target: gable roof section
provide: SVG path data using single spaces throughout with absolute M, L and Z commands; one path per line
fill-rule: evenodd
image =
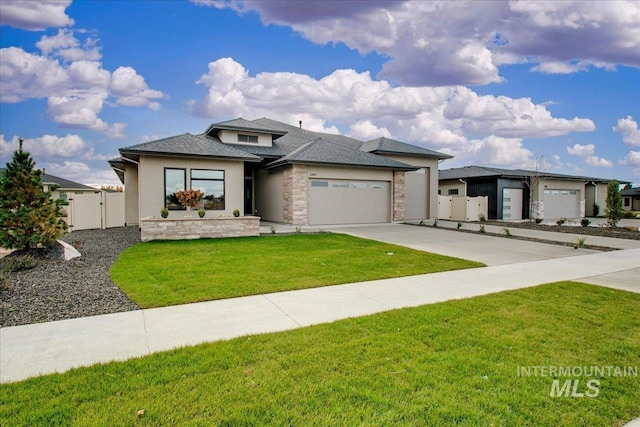
M 401 170 L 415 170 L 419 168 L 413 166 L 380 156 L 355 149 L 320 138 L 317 138 L 279 159 L 265 166 L 269 169 L 274 168 L 288 164 L 321 164 L 358 167 L 371 168 L 377 168 Z
M 540 171 L 538 172 L 520 169 L 505 169 L 481 166 L 464 166 L 466 167 L 439 170 L 439 180 L 443 180 L 462 179 L 490 177 L 523 179 L 532 176 L 536 173 L 544 178 L 553 178 L 569 180 L 589 181 L 599 183 L 609 183 L 611 179 L 571 175 L 552 173 Z M 624 181 L 618 181 L 622 183 L 627 183 Z
M 432 150 L 384 137 L 382 137 L 370 141 L 364 142 L 360 149 L 364 151 L 376 154 L 393 154 L 415 156 L 442 159 L 450 159 L 454 157 L 452 156 Z
M 184 134 L 122 148 L 118 151 L 124 156 L 137 156 L 143 154 L 177 156 L 190 156 L 216 158 L 223 158 L 235 160 L 251 161 L 260 162 L 260 158 L 247 152 L 227 145 L 222 143 L 216 138 L 205 135 L 193 135 L 189 133 Z

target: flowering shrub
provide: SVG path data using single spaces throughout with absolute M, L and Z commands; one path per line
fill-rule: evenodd
M 203 192 L 199 190 L 194 190 L 188 189 L 190 190 L 185 190 L 177 192 L 176 196 L 181 205 L 187 207 L 193 208 L 197 206 L 201 201 L 204 196 Z

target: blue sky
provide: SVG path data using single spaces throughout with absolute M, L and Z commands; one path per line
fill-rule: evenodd
M 105 160 L 116 157 L 120 147 L 186 132 L 201 133 L 210 123 L 237 117 L 252 119 L 264 116 L 317 131 L 338 132 L 364 140 L 385 136 L 455 155 L 440 166 L 445 168 L 476 164 L 542 170 L 640 182 L 640 3 L 632 1 L 578 2 L 514 2 L 288 1 L 26 1 L 2 0 L 0 7 L 0 162 L 8 162 L 20 136 L 40 167 L 53 174 L 89 185 L 119 184 Z

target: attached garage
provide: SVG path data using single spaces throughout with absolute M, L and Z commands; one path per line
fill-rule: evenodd
M 365 223 L 383 223 L 391 221 L 391 195 L 392 183 L 387 181 L 348 180 L 328 179 L 310 179 L 308 191 L 308 224 L 313 225 L 346 224 Z
M 580 218 L 580 191 L 576 190 L 557 190 L 544 190 L 544 218 L 547 219 L 572 218 Z

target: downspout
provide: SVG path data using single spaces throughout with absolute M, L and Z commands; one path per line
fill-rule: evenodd
M 467 182 L 465 180 L 461 179 L 459 179 L 460 182 L 464 184 L 464 195 L 465 197 L 468 196 L 467 191 Z
M 594 204 L 598 204 L 597 189 L 597 185 L 596 183 L 592 181 L 591 183 L 594 187 Z M 595 213 L 593 210 L 593 205 L 592 208 L 592 213 L 595 218 Z

